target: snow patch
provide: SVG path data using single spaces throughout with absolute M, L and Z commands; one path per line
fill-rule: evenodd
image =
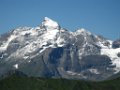
M 30 63 L 31 61 L 32 60 L 27 61 Z
M 96 74 L 100 74 L 100 71 L 99 73 L 97 69 L 91 69 L 93 68 L 89 69 L 90 72 Z
M 67 71 L 68 74 L 73 75 L 80 75 L 82 74 L 74 72 L 72 71 Z
M 18 69 L 18 64 L 13 65 L 14 68 L 17 69 Z
M 76 75 L 77 73 L 70 71 L 68 71 L 66 72 L 72 75 Z
M 27 59 L 29 58 L 29 56 L 25 56 L 22 58 Z
M 98 40 L 100 41 L 96 44 L 102 48 L 107 49 L 113 48 L 112 47 L 112 42 L 114 42 L 110 40 L 106 40 L 106 42 L 104 41 L 102 41 Z M 108 42 L 108 43 L 110 44 L 106 45 L 104 44 Z

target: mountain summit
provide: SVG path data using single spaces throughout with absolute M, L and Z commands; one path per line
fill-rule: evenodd
M 26 75 L 36 77 L 44 77 L 59 78 L 76 79 L 97 80 L 102 80 L 106 79 L 119 72 L 120 72 L 120 49 L 119 40 L 115 41 L 108 40 L 102 37 L 95 35 L 88 31 L 82 28 L 74 32 L 72 32 L 60 27 L 60 25 L 55 21 L 47 17 L 45 17 L 41 25 L 34 28 L 28 27 L 21 27 L 17 28 L 12 31 L 5 34 L 1 35 L 0 40 L 0 77 L 4 76 L 10 72 L 16 70 L 14 71 L 19 71 L 25 74 Z
M 42 21 L 42 26 L 46 27 L 48 29 L 59 29 L 60 25 L 59 27 L 58 23 L 51 19 L 47 17 L 45 17 L 43 23 Z

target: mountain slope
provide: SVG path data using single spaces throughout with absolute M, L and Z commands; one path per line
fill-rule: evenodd
M 4 76 L 6 73 L 12 70 L 17 70 L 22 72 L 29 76 L 40 77 L 44 77 L 61 78 L 59 77 L 70 79 L 77 79 L 96 80 L 103 80 L 119 72 L 120 70 L 120 61 L 119 63 L 120 58 L 119 55 L 120 51 L 120 47 L 114 47 L 117 43 L 110 40 L 108 40 L 103 37 L 95 35 L 88 31 L 82 28 L 74 32 L 71 32 L 63 28 L 55 21 L 47 17 L 45 17 L 41 25 L 38 26 L 33 28 L 29 27 L 20 27 L 6 34 L 0 36 L 0 76 Z

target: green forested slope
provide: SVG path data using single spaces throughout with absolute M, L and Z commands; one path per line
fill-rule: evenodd
M 58 79 L 50 79 L 40 78 L 24 77 L 13 75 L 9 77 L 0 81 L 0 90 L 120 90 L 120 78 L 115 79 L 113 80 L 98 82 L 94 82 L 78 80 L 74 80 Z

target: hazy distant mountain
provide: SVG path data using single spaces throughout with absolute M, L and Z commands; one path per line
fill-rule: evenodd
M 120 71 L 120 40 L 114 41 L 108 40 L 101 36 L 97 36 L 82 28 L 74 32 L 69 31 L 63 28 L 56 22 L 52 20 L 47 17 L 46 16 L 41 25 L 38 26 L 33 28 L 29 27 L 20 27 L 0 36 L 0 75 L 1 77 L 7 74 L 11 71 L 19 71 L 25 74 L 25 75 L 37 77 L 42 77 L 61 78 L 59 77 L 70 79 L 76 79 L 97 80 L 103 80 L 108 78 L 116 74 Z

